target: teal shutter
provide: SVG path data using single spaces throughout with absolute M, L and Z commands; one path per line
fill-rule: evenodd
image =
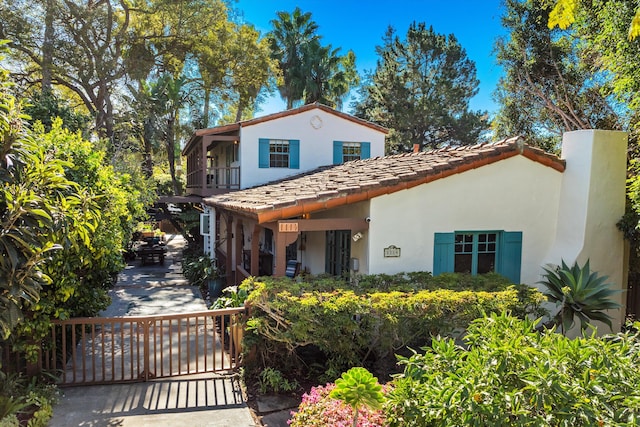
M 259 168 L 270 168 L 270 157 L 269 152 L 270 144 L 269 139 L 259 138 Z
M 499 273 L 506 277 L 515 284 L 520 284 L 522 245 L 522 232 L 503 232 L 500 247 L 500 256 Z
M 362 142 L 361 145 L 361 159 L 367 159 L 371 157 L 370 150 L 370 143 L 368 142 Z
M 294 169 L 300 169 L 300 153 L 299 140 L 289 140 L 289 168 Z
M 333 141 L 333 164 L 335 165 L 344 163 L 343 162 L 343 142 L 339 141 Z
M 445 272 L 454 272 L 454 249 L 455 233 L 435 233 L 434 238 L 434 250 L 433 275 L 435 276 Z

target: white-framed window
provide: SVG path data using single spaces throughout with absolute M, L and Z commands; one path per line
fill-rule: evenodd
M 280 168 L 299 169 L 300 165 L 300 140 L 274 139 L 259 138 L 259 168 Z
M 269 145 L 269 168 L 289 168 L 290 162 L 289 140 L 270 140 Z
M 210 236 L 211 234 L 210 218 L 210 214 L 205 213 L 201 213 L 200 216 L 200 234 L 203 236 Z
M 333 164 L 341 164 L 350 161 L 365 159 L 370 157 L 370 142 L 359 142 L 351 141 L 347 142 L 343 141 L 333 141 Z

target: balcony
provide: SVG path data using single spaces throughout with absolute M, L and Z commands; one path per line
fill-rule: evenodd
M 197 169 L 188 171 L 187 176 L 187 193 L 206 197 L 218 194 L 221 194 L 240 189 L 240 167 L 208 167 L 203 169 Z

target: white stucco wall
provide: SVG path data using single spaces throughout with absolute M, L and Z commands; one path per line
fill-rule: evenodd
M 241 187 L 246 188 L 293 175 L 322 166 L 333 164 L 333 141 L 356 142 L 370 142 L 371 157 L 384 156 L 384 133 L 342 118 L 319 109 L 311 110 L 241 128 L 240 158 L 241 164 Z M 300 140 L 300 169 L 276 168 L 258 168 L 258 142 L 260 138 L 294 140 Z M 318 116 L 321 120 L 314 119 L 315 123 L 323 123 L 317 130 L 311 123 L 313 116 Z
M 321 274 L 325 272 L 326 242 L 326 231 L 319 231 L 317 232 L 306 232 L 306 241 L 305 250 L 300 253 L 302 268 L 313 274 Z M 369 216 L 369 202 L 361 202 L 355 204 L 321 212 L 315 213 L 311 216 L 311 219 L 333 218 L 354 218 L 363 219 Z M 363 237 L 356 242 L 351 241 L 351 258 L 357 258 L 359 261 L 359 272 L 364 273 L 368 272 L 368 244 L 369 234 L 367 230 L 362 232 Z
M 577 260 L 581 266 L 589 259 L 591 270 L 607 276 L 614 289 L 626 290 L 626 273 L 628 269 L 623 236 L 616 225 L 623 215 L 625 208 L 626 157 L 627 137 L 625 132 L 595 130 L 582 130 L 564 133 L 562 156 L 567 162 L 562 185 L 557 232 L 554 243 L 545 258 L 545 263 L 560 264 L 562 259 L 570 266 Z M 625 311 L 625 294 L 621 293 L 616 298 L 618 303 L 623 307 L 619 310 L 612 310 L 608 313 L 614 318 L 613 331 L 619 331 L 623 320 Z
M 521 282 L 533 284 L 539 280 L 541 265 L 554 240 L 562 173 L 521 156 L 517 156 L 479 168 L 438 180 L 428 184 L 372 199 L 370 204 L 369 255 L 369 274 L 386 273 L 390 274 L 405 271 L 433 271 L 434 232 L 498 230 L 523 232 Z M 382 249 L 391 245 L 401 248 L 401 256 L 397 258 L 384 258 Z

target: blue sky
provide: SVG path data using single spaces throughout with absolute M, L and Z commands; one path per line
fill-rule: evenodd
M 495 38 L 506 33 L 500 24 L 501 0 L 397 0 L 393 1 L 373 0 L 368 1 L 342 0 L 238 0 L 232 5 L 243 13 L 245 22 L 252 23 L 263 35 L 270 30 L 270 21 L 274 19 L 276 11 L 293 11 L 297 5 L 305 12 L 311 12 L 313 18 L 319 26 L 318 30 L 324 44 L 331 44 L 334 48 L 341 47 L 341 54 L 353 49 L 357 59 L 356 64 L 361 75 L 367 70 L 374 70 L 376 62 L 375 46 L 381 44 L 383 35 L 390 24 L 403 38 L 411 22 L 423 22 L 434 27 L 435 31 L 442 34 L 454 34 L 466 51 L 469 58 L 475 61 L 480 85 L 478 95 L 471 100 L 471 110 L 487 110 L 492 114 L 497 108 L 492 96 L 502 71 L 496 64 L 492 51 Z M 259 116 L 285 109 L 285 104 L 277 94 L 261 107 L 262 111 L 255 114 Z M 345 105 L 344 111 L 349 112 L 349 106 Z

